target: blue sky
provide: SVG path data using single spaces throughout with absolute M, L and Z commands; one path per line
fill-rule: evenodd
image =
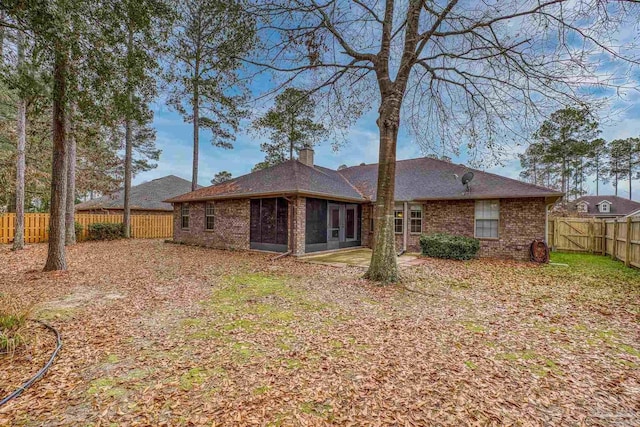
M 192 148 L 192 126 L 182 120 L 181 116 L 162 105 L 158 105 L 155 112 L 154 125 L 157 131 L 157 146 L 163 151 L 157 168 L 136 176 L 134 180 L 135 184 L 171 174 L 191 180 Z M 214 174 L 222 170 L 230 171 L 234 177 L 248 173 L 255 164 L 263 160 L 264 156 L 260 149 L 260 139 L 245 132 L 238 133 L 234 149 L 228 150 L 213 147 L 210 143 L 210 137 L 206 131 L 201 131 L 199 171 L 199 184 L 208 185 Z M 347 143 L 336 152 L 327 141 L 316 147 L 316 164 L 336 169 L 341 164 L 353 165 L 378 162 L 378 134 L 375 122 L 375 108 L 349 129 Z M 640 96 L 636 95 L 632 99 L 624 101 L 624 110 L 619 113 L 613 121 L 602 126 L 603 137 L 608 140 L 633 136 L 640 136 Z M 521 168 L 516 155 L 522 151 L 522 147 L 513 147 L 502 166 L 488 167 L 488 171 L 517 179 Z M 406 159 L 425 155 L 420 146 L 407 133 L 401 133 L 398 142 L 398 159 Z M 634 200 L 640 200 L 640 181 L 634 181 Z M 627 197 L 627 183 L 622 181 L 619 193 L 622 197 Z M 613 186 L 601 184 L 601 193 L 613 193 Z M 463 154 L 452 159 L 456 163 L 467 163 L 467 157 Z M 591 183 L 590 192 L 595 194 L 595 184 Z
M 602 76 L 611 75 L 624 79 L 627 89 L 615 94 L 613 90 L 591 85 L 582 87 L 596 97 L 614 96 L 608 107 L 596 112 L 601 118 L 602 137 L 608 140 L 640 136 L 640 69 L 628 74 L 620 71 L 608 55 L 602 54 L 592 59 Z M 157 145 L 162 151 L 158 167 L 135 177 L 134 184 L 171 174 L 191 180 L 192 150 L 192 126 L 162 104 L 158 104 L 155 109 L 154 125 L 157 132 Z M 243 132 L 238 133 L 234 149 L 228 150 L 212 147 L 207 131 L 200 131 L 199 185 L 208 185 L 215 173 L 224 170 L 231 172 L 234 177 L 248 173 L 255 164 L 263 160 L 264 155 L 260 150 L 261 139 L 254 135 Z M 316 164 L 336 169 L 340 164 L 353 165 L 378 162 L 378 130 L 375 123 L 377 108 L 374 107 L 349 129 L 346 143 L 337 151 L 333 150 L 331 143 L 327 141 L 316 147 Z M 487 166 L 486 170 L 517 179 L 521 169 L 516 156 L 524 150 L 525 146 L 510 146 L 501 166 Z M 431 154 L 423 152 L 420 145 L 405 132 L 401 131 L 398 140 L 397 158 L 402 160 Z M 637 33 L 633 24 L 616 34 L 621 42 L 633 46 L 632 40 Z M 254 94 L 260 93 L 273 82 L 262 74 L 256 78 L 250 88 Z M 613 187 L 609 184 L 600 184 L 600 194 L 613 194 Z M 452 158 L 455 163 L 468 163 L 468 157 L 464 153 Z M 633 182 L 635 199 L 640 201 L 640 180 Z M 627 197 L 627 182 L 620 182 L 619 196 Z M 589 193 L 595 195 L 595 183 L 590 182 Z M 253 115 L 269 106 L 259 105 Z M 250 121 L 243 123 L 243 129 L 247 129 Z

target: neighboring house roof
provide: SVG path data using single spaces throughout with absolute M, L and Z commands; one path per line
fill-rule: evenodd
M 587 207 L 587 211 L 582 213 L 594 216 L 602 216 L 606 217 L 617 216 L 626 216 L 636 214 L 640 211 L 640 203 L 622 197 L 611 195 L 606 195 L 602 196 L 584 196 L 577 199 L 572 202 L 571 207 L 574 211 L 577 205 L 581 203 L 585 203 Z M 608 202 L 610 205 L 610 212 L 599 212 L 599 205 L 604 202 Z
M 155 179 L 136 186 L 132 186 L 130 200 L 131 209 L 142 210 L 151 210 L 172 211 L 172 205 L 163 201 L 167 199 L 191 191 L 191 182 L 173 175 L 163 177 Z M 77 204 L 74 209 L 78 210 L 123 209 L 124 199 L 124 190 L 120 190 L 116 192 L 102 197 Z
M 204 188 L 166 200 L 172 203 L 230 198 L 247 197 L 288 194 L 297 194 L 329 198 L 339 200 L 362 201 L 376 200 L 378 164 L 354 166 L 336 171 L 318 166 L 310 167 L 296 160 L 291 160 L 275 166 L 248 174 L 223 183 Z M 431 158 L 420 158 L 400 161 L 396 162 L 396 184 L 395 199 L 399 201 L 465 199 L 516 198 L 544 197 L 556 200 L 562 193 L 516 180 Z M 470 192 L 461 182 L 462 175 L 470 170 L 474 173 L 474 178 L 470 183 Z

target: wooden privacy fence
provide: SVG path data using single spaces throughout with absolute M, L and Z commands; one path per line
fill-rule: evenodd
M 614 259 L 622 260 L 628 266 L 640 267 L 640 217 L 635 217 L 616 220 L 610 220 L 575 218 L 556 218 L 549 221 L 548 226 L 548 241 L 553 249 L 559 251 L 591 253 L 609 255 Z
M 169 238 L 173 236 L 173 215 L 131 215 L 131 237 L 136 238 Z M 49 213 L 25 213 L 25 243 L 32 243 L 44 242 L 48 240 L 49 226 Z M 95 223 L 123 223 L 123 214 L 76 214 L 74 219 L 84 227 L 79 239 L 86 239 L 88 235 L 88 225 Z M 15 213 L 0 214 L 0 243 L 9 243 L 13 241 L 15 233 Z

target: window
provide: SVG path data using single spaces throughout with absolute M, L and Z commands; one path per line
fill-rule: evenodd
M 208 202 L 206 203 L 205 212 L 205 229 L 210 231 L 215 229 L 214 228 L 214 202 Z
M 499 229 L 499 200 L 480 200 L 476 201 L 475 210 L 475 237 L 480 238 L 499 238 L 498 228 Z
M 603 213 L 609 213 L 610 211 L 610 204 L 607 202 L 601 202 L 600 207 L 600 212 Z
M 410 208 L 410 232 L 415 234 L 416 233 L 422 233 L 422 205 L 412 205 Z
M 587 204 L 584 202 L 582 202 L 577 204 L 577 211 L 582 213 L 586 213 L 587 211 Z
M 394 210 L 394 230 L 396 234 L 403 234 L 404 216 L 403 208 L 400 206 L 401 207 L 396 207 Z
M 181 208 L 181 228 L 184 229 L 188 229 L 189 227 L 189 204 L 187 203 L 182 203 Z

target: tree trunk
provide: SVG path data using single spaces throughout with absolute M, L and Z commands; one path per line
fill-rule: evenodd
M 130 197 L 132 177 L 132 121 L 128 116 L 125 120 L 125 146 L 124 189 L 124 193 L 123 230 L 125 239 L 130 237 Z
M 294 122 L 295 118 L 292 113 L 289 118 L 289 137 L 288 135 L 289 143 L 289 160 L 293 160 L 293 152 L 294 146 L 293 148 L 294 142 L 293 134 L 294 130 Z
M 567 195 L 568 189 L 566 177 L 566 160 L 567 159 L 563 158 L 561 166 L 561 186 L 564 200 L 567 200 Z
M 197 80 L 197 76 L 194 82 L 193 105 L 193 155 L 192 178 L 192 191 L 195 191 L 197 189 L 199 153 L 199 89 Z M 198 73 L 198 70 L 195 71 Z
M 14 250 L 19 250 L 24 248 L 24 219 L 25 197 L 25 166 L 26 132 L 26 100 L 21 96 L 18 102 L 16 127 L 17 137 L 16 181 L 16 196 L 15 194 L 16 208 L 15 233 L 13 247 Z M 18 30 L 17 37 L 18 64 L 19 73 L 24 65 L 24 37 L 22 32 Z M 1 44 L 4 38 L 0 38 Z
M 65 226 L 66 232 L 65 245 L 72 245 L 76 243 L 75 224 L 75 192 L 76 170 L 76 144 L 75 129 L 76 105 L 72 101 L 68 119 L 68 132 L 67 136 L 68 140 L 67 163 L 67 184 L 66 207 Z
M 124 189 L 123 212 L 123 233 L 125 238 L 130 238 L 130 198 L 132 175 L 132 124 L 133 94 L 133 89 L 130 82 L 130 71 L 127 67 L 127 76 L 126 80 L 128 100 L 128 106 L 125 119 L 125 154 L 124 177 Z M 133 46 L 133 31 L 129 27 L 128 34 L 127 55 L 131 57 L 131 53 Z
M 399 107 L 385 106 L 383 101 L 377 123 L 380 131 L 380 143 L 378 173 L 377 192 L 374 215 L 374 246 L 370 266 L 365 277 L 371 280 L 386 283 L 392 283 L 398 281 L 398 269 L 397 265 L 394 226 L 394 201 L 397 135 L 399 126 Z
M 600 159 L 596 158 L 596 196 L 600 195 L 599 194 L 599 178 L 600 174 L 599 169 L 599 160 Z
M 50 227 L 47 258 L 44 271 L 66 270 L 67 266 L 65 254 L 65 210 L 67 174 L 66 166 L 66 108 L 65 110 L 67 83 L 67 53 L 60 46 L 56 44 L 53 75 L 54 80 L 53 95 L 53 145 L 50 214 Z
M 5 29 L 4 26 L 0 26 L 0 64 L 4 64 L 4 58 L 3 54 Z M 0 11 L 0 21 L 4 21 L 5 16 L 5 12 L 4 11 Z
M 628 185 L 629 193 L 629 200 L 632 200 L 632 177 L 633 161 L 630 153 L 628 161 L 628 176 L 629 181 Z M 633 147 L 629 147 L 630 152 L 631 151 Z

